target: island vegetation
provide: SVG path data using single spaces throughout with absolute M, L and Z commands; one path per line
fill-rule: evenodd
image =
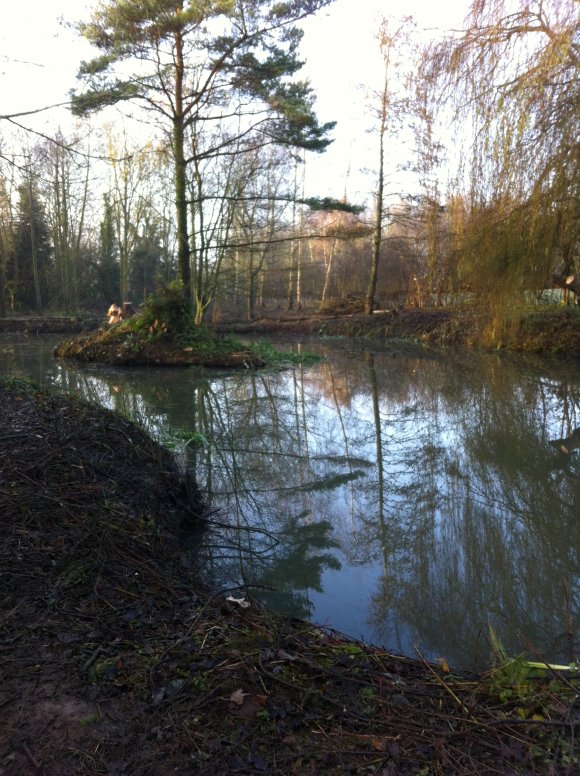
M 200 366 L 218 368 L 258 368 L 264 366 L 265 362 L 258 352 L 259 346 L 246 346 L 233 336 L 220 336 L 211 332 L 204 326 L 194 326 L 191 314 L 191 306 L 183 295 L 180 283 L 159 290 L 147 299 L 141 312 L 124 320 L 117 313 L 112 316 L 116 322 L 108 324 L 94 332 L 79 335 L 58 345 L 55 351 L 55 356 L 79 360 L 121 365 L 186 366 Z M 275 351 L 271 349 L 271 355 L 275 357 Z

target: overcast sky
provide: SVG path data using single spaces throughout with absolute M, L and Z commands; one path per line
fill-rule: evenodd
M 321 183 L 327 189 L 317 191 L 322 195 L 340 196 L 344 192 L 346 174 L 350 168 L 352 196 L 363 196 L 356 179 L 363 146 L 371 141 L 365 134 L 365 98 L 361 84 L 370 85 L 375 77 L 380 77 L 381 69 L 376 34 L 379 17 L 391 15 L 414 15 L 420 27 L 444 29 L 459 26 L 468 6 L 467 0 L 448 0 L 444 3 L 435 3 L 431 0 L 406 0 L 401 4 L 382 0 L 337 0 L 331 6 L 306 23 L 302 52 L 307 64 L 302 74 L 310 78 L 318 96 L 317 106 L 321 121 L 338 120 L 334 145 L 315 165 L 309 163 L 308 188 Z M 0 37 L 0 114 L 9 114 L 67 101 L 67 92 L 75 86 L 75 77 L 79 62 L 94 55 L 94 51 L 74 31 L 62 25 L 61 20 L 71 22 L 88 17 L 88 10 L 95 2 L 79 0 L 28 0 L 24 3 L 13 2 L 3 4 Z M 46 131 L 70 120 L 66 109 L 47 111 L 42 117 L 42 129 Z

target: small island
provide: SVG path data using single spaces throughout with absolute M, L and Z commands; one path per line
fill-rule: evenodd
M 189 303 L 184 297 L 178 284 L 172 284 L 158 290 L 147 298 L 140 313 L 123 319 L 119 314 L 111 316 L 111 322 L 95 331 L 80 334 L 59 344 L 54 351 L 56 357 L 86 362 L 96 362 L 113 365 L 134 366 L 199 366 L 211 368 L 257 368 L 265 366 L 265 362 L 255 349 L 245 346 L 234 336 L 221 336 L 211 332 L 206 327 L 193 325 Z

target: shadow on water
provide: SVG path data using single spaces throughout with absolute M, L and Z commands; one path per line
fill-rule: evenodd
M 184 466 L 190 467 L 214 512 L 210 530 L 190 538 L 192 565 L 225 584 L 246 584 L 273 609 L 313 620 L 401 653 L 444 657 L 454 665 L 472 669 L 489 664 L 489 629 L 492 625 L 509 653 L 516 654 L 532 648 L 554 662 L 575 658 L 580 593 L 578 555 L 580 544 L 580 365 L 464 352 L 435 355 L 418 350 L 373 351 L 342 344 L 316 345 L 327 358 L 313 367 L 244 374 L 205 374 L 191 370 L 79 368 L 51 359 L 52 340 L 1 340 L 1 371 L 24 375 L 128 414 L 177 454 Z

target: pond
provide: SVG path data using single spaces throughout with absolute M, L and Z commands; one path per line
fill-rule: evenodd
M 339 340 L 307 344 L 324 358 L 319 363 L 276 371 L 213 373 L 184 369 L 131 369 L 67 364 L 51 358 L 56 338 L 0 338 L 0 373 L 28 377 L 128 414 L 192 468 L 212 510 L 211 529 L 186 541 L 191 563 L 225 586 L 242 583 L 276 611 L 300 617 L 403 654 L 445 660 L 456 668 L 477 669 L 490 665 L 492 632 L 511 655 L 526 653 L 565 664 L 575 656 L 580 594 L 580 438 L 572 433 L 580 426 L 580 363 L 464 351 L 434 352 L 404 346 L 375 347 Z

